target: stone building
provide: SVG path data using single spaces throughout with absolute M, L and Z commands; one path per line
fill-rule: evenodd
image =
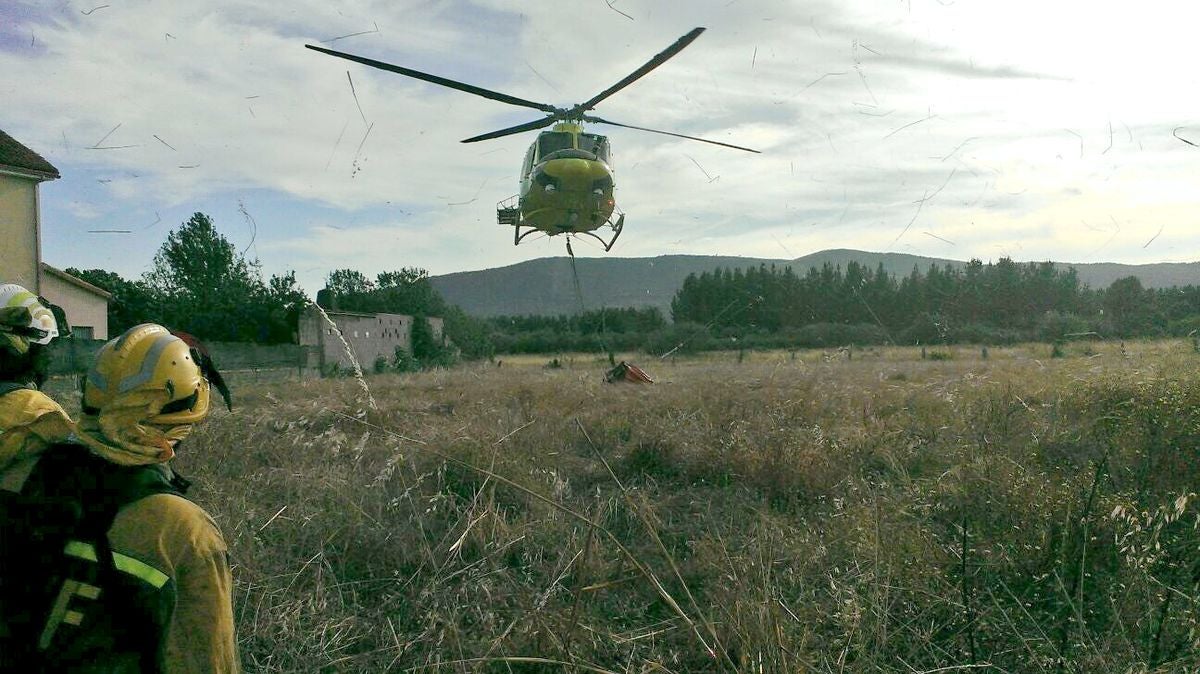
M 397 347 L 412 354 L 412 328 L 414 317 L 409 315 L 380 313 L 364 313 L 329 310 L 324 314 L 311 304 L 301 315 L 299 322 L 299 343 L 308 348 L 305 368 L 323 373 L 339 370 L 345 371 L 353 368 L 346 350 L 348 344 L 363 371 L 371 372 L 380 360 L 390 367 L 394 362 Z M 442 341 L 444 332 L 443 318 L 426 318 L 436 341 Z

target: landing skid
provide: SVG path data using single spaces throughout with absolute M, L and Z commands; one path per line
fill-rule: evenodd
M 511 213 L 502 213 L 498 220 L 500 224 L 506 225 L 511 224 L 514 228 L 514 245 L 518 245 L 529 235 L 543 230 L 519 222 L 519 215 Z M 599 241 L 604 248 L 605 252 L 609 252 L 615 244 L 623 229 L 625 214 L 621 213 L 616 222 L 611 224 L 614 233 L 608 241 L 591 231 L 581 232 L 562 232 L 568 234 L 587 235 Z
M 514 245 L 518 245 L 525 237 L 541 230 L 531 227 L 526 230 L 527 231 L 522 232 L 520 223 L 519 224 L 514 225 Z
M 614 233 L 609 241 L 605 242 L 603 238 L 597 235 L 593 232 L 583 232 L 580 234 L 585 234 L 594 238 L 600 242 L 604 247 L 605 252 L 609 252 L 622 231 L 625 216 L 622 212 L 616 223 L 612 225 Z

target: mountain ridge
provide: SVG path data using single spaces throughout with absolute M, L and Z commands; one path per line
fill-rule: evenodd
M 915 266 L 923 273 L 931 265 L 962 267 L 967 261 L 913 255 L 905 253 L 879 253 L 849 249 L 829 249 L 792 259 L 697 255 L 666 255 L 643 258 L 575 258 L 580 287 L 577 293 L 569 257 L 539 258 L 501 267 L 431 276 L 431 284 L 449 303 L 458 305 L 468 314 L 481 317 L 508 315 L 558 315 L 609 307 L 658 307 L 669 319 L 671 300 L 687 275 L 722 268 L 744 268 L 762 265 L 791 266 L 800 274 L 826 263 L 843 266 L 852 260 L 874 269 L 882 262 L 885 271 L 897 277 L 910 274 Z M 1074 267 L 1081 282 L 1093 288 L 1104 288 L 1120 277 L 1136 276 L 1148 289 L 1200 284 L 1200 262 L 1131 265 L 1118 263 L 1053 263 L 1057 267 Z

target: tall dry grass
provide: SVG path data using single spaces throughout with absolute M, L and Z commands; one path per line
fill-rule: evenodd
M 324 380 L 238 387 L 235 413 L 218 413 L 179 451 L 178 469 L 196 480 L 195 496 L 220 522 L 233 551 L 239 636 L 247 669 L 254 672 L 513 671 L 674 672 L 1194 672 L 1200 668 L 1200 378 L 1190 344 L 1162 343 L 1069 346 L 1066 357 L 1051 359 L 1048 345 L 991 350 L 988 358 L 962 347 L 943 360 L 922 362 L 911 348 L 784 354 L 707 355 L 699 359 L 637 360 L 660 380 L 654 386 L 605 385 L 602 363 L 581 355 L 559 370 L 512 363 L 367 380 L 379 410 L 369 410 L 356 381 Z

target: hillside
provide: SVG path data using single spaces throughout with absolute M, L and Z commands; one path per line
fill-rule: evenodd
M 791 265 L 800 273 L 827 263 L 844 266 L 852 260 L 873 268 L 880 264 L 892 275 L 907 275 L 916 266 L 923 270 L 932 264 L 964 265 L 963 261 L 924 257 L 900 253 L 877 253 L 834 248 L 790 260 L 719 256 L 672 255 L 650 258 L 578 258 L 576 262 L 585 310 L 606 307 L 658 307 L 669 317 L 671 300 L 687 275 L 719 268 L 744 268 L 761 265 Z M 572 314 L 580 309 L 580 301 L 575 289 L 569 257 L 536 259 L 504 267 L 434 276 L 430 281 L 446 300 L 474 316 Z M 1200 284 L 1200 263 L 1162 263 L 1142 265 L 1107 263 L 1069 264 L 1075 268 L 1082 282 L 1094 288 L 1105 287 L 1118 278 L 1135 275 L 1148 287 Z

